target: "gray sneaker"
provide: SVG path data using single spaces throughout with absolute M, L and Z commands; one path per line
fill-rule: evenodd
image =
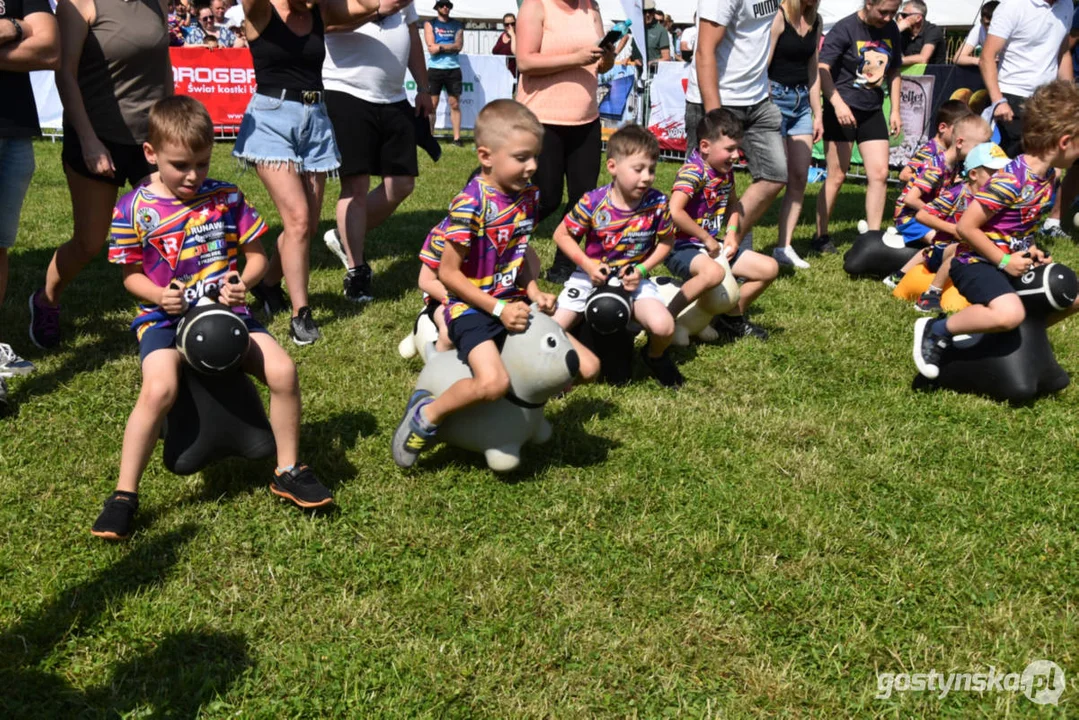
M 290 331 L 290 336 L 295 344 L 302 346 L 309 345 L 320 339 L 321 334 L 313 318 L 309 306 L 305 306 L 299 309 L 297 316 L 291 318 Z
M 431 403 L 431 393 L 425 390 L 416 390 L 411 396 L 408 402 L 403 416 L 393 436 L 391 446 L 392 455 L 395 462 L 399 467 L 408 468 L 415 463 L 420 453 L 435 438 L 437 431 L 425 431 L 415 419 L 417 405 Z
M 24 375 L 33 372 L 36 367 L 30 362 L 23 359 L 14 352 L 10 345 L 4 343 L 0 343 L 0 377 L 11 377 L 19 375 Z

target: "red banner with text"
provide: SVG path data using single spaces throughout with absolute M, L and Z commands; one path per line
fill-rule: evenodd
M 211 49 L 199 47 L 170 47 L 175 94 L 193 96 L 205 105 L 215 126 L 235 128 L 239 126 L 251 96 L 256 86 L 251 56 L 249 49 Z

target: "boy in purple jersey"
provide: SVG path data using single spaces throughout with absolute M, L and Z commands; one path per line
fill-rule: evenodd
M 955 122 L 952 129 L 953 142 L 947 149 L 931 157 L 907 184 L 896 203 L 895 210 L 896 229 L 908 246 L 931 244 L 935 231 L 916 220 L 917 212 L 934 199 L 941 192 L 956 183 L 958 170 L 970 149 L 989 140 L 991 133 L 988 123 L 978 116 L 969 115 Z M 890 287 L 894 287 L 902 277 L 902 270 L 883 281 Z
M 951 262 L 957 248 L 955 226 L 973 199 L 976 192 L 989 182 L 994 172 L 1007 166 L 1010 160 L 1002 149 L 994 143 L 986 142 L 974 147 L 965 159 L 964 166 L 965 178 L 943 192 L 931 202 L 918 211 L 916 219 L 936 232 L 931 246 L 918 253 L 902 268 L 904 274 L 923 262 L 935 275 L 929 287 L 915 303 L 916 309 L 922 312 L 936 312 L 941 310 L 941 294 L 950 274 Z
M 642 350 L 643 361 L 664 387 L 680 387 L 684 380 L 667 353 L 674 331 L 674 320 L 648 274 L 670 253 L 674 232 L 665 195 L 652 187 L 660 148 L 654 136 L 642 127 L 630 124 L 620 129 L 608 141 L 607 169 L 613 175 L 611 184 L 586 193 L 555 230 L 554 239 L 558 247 L 577 267 L 559 295 L 555 320 L 568 331 L 578 322 L 592 291 L 616 274 L 633 299 L 633 317 L 649 334 L 649 342 Z M 583 237 L 584 250 L 577 244 Z
M 745 319 L 746 309 L 778 276 L 778 261 L 754 251 L 740 232 L 741 206 L 736 192 L 732 167 L 743 132 L 741 122 L 728 110 L 721 108 L 708 112 L 697 125 L 699 147 L 690 156 L 676 177 L 670 202 L 671 217 L 677 229 L 673 251 L 665 261 L 669 270 L 684 281 L 681 289 L 668 306 L 670 313 L 677 318 L 684 308 L 705 292 L 724 281 L 723 268 L 712 260 L 722 252 L 730 264 L 732 273 L 741 283 L 739 304 L 733 314 L 717 316 L 711 323 L 716 330 L 731 339 L 754 337 L 764 340 L 769 336 L 765 329 Z M 716 241 L 725 217 L 726 227 L 723 245 Z
M 413 392 L 390 444 L 395 463 L 410 468 L 435 435 L 439 424 L 449 415 L 476 403 L 496 401 L 507 393 L 510 381 L 499 351 L 506 334 L 526 330 L 531 312 L 525 296 L 547 314 L 554 313 L 555 297 L 538 289 L 532 264 L 525 261 L 538 206 L 538 190 L 531 184 L 543 138 L 543 127 L 528 108 L 512 100 L 495 100 L 484 107 L 477 116 L 475 134 L 481 170 L 451 203 L 449 216 L 442 230 L 443 248 L 437 276 L 448 292 L 444 313 L 449 336 L 461 360 L 471 367 L 472 377 L 456 382 L 435 399 L 424 389 Z M 585 353 L 592 358 L 591 374 L 598 372 L 598 360 L 573 340 L 585 371 Z
M 123 286 L 142 301 L 139 314 L 132 324 L 138 338 L 143 382 L 139 396 L 125 429 L 117 487 L 92 528 L 92 534 L 109 539 L 126 539 L 138 504 L 138 484 L 159 435 L 161 424 L 176 398 L 183 360 L 175 346 L 176 325 L 187 308 L 212 289 L 218 291 L 220 300 L 243 318 L 250 331 L 250 346 L 242 368 L 267 383 L 270 391 L 270 421 L 276 443 L 278 466 L 270 485 L 271 491 L 307 509 L 333 503 L 332 495 L 298 459 L 301 402 L 296 368 L 287 354 L 252 317 L 244 305 L 247 289 L 262 276 L 268 263 L 259 239 L 267 225 L 233 184 L 206 179 L 214 137 L 213 124 L 205 108 L 191 97 L 175 96 L 157 102 L 149 113 L 149 141 L 144 146 L 147 162 L 158 167 L 147 183 L 122 197 L 115 206 L 108 260 L 123 265 Z M 236 261 L 241 252 L 245 260 L 242 275 Z
M 937 112 L 935 120 L 937 130 L 936 135 L 919 148 L 900 172 L 899 179 L 904 184 L 909 182 L 929 159 L 950 147 L 952 143 L 952 126 L 960 119 L 974 114 L 968 105 L 960 100 L 948 100 L 941 105 Z
M 1079 88 L 1069 81 L 1055 81 L 1039 88 L 1025 104 L 1023 139 L 1024 153 L 995 174 L 986 186 L 979 190 L 955 227 L 960 242 L 949 274 L 957 289 L 973 305 L 946 319 L 923 318 L 915 323 L 913 357 L 920 374 L 932 380 L 939 376 L 939 359 L 957 334 L 1006 332 L 1019 326 L 1025 318 L 1025 309 L 1010 280 L 1021 276 L 1036 264 L 1046 263 L 1051 259 L 1032 242 L 1042 217 L 1051 211 L 1059 183 L 1058 169 L 1070 167 L 1079 157 Z M 1079 301 L 1071 307 L 1048 317 L 1051 326 L 1079 310 Z

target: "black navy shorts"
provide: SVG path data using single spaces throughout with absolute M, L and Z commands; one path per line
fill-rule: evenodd
M 463 75 L 460 68 L 446 69 L 430 68 L 428 72 L 429 83 L 428 88 L 429 94 L 437 101 L 444 88 L 449 97 L 461 97 L 463 85 Z
M 140 364 L 145 361 L 146 357 L 156 350 L 174 348 L 177 329 L 175 324 L 163 327 L 155 326 L 148 329 L 144 332 L 138 342 L 139 346 Z M 269 333 L 259 322 L 249 315 L 239 315 L 250 333 Z
M 867 110 L 851 109 L 857 123 L 855 127 L 847 127 L 840 124 L 832 104 L 825 100 L 823 104 L 823 139 L 827 141 L 838 142 L 859 143 L 876 140 L 889 140 L 890 135 L 889 126 L 882 109 Z
M 468 364 L 468 357 L 472 350 L 484 342 L 494 340 L 500 351 L 508 333 L 500 319 L 479 311 L 475 311 L 460 316 L 449 323 L 448 332 L 449 338 L 457 350 L 458 358 L 464 363 Z
M 75 130 L 69 126 L 64 126 L 63 133 L 62 161 L 77 175 L 109 184 L 121 188 L 126 184 L 135 187 L 155 169 L 147 161 L 141 144 L 123 144 L 102 140 L 112 159 L 115 170 L 112 177 L 96 174 L 87 167 L 83 158 L 81 144 Z
M 950 269 L 950 276 L 957 291 L 971 303 L 976 304 L 987 305 L 998 297 L 1016 292 L 1007 274 L 986 262 L 962 263 L 954 260 Z
M 372 103 L 343 92 L 329 90 L 325 94 L 326 109 L 333 127 L 341 162 L 339 173 L 344 177 L 367 175 L 398 177 L 418 177 L 417 146 L 415 124 L 415 109 L 407 101 L 385 104 Z

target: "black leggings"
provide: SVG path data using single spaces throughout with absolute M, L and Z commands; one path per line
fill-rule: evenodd
M 591 123 L 576 126 L 544 125 L 545 132 L 543 146 L 534 180 L 540 191 L 539 222 L 541 222 L 559 209 L 563 192 L 563 177 L 568 191 L 568 201 L 563 215 L 569 212 L 584 194 L 595 188 L 598 180 L 601 156 L 601 126 L 598 118 Z M 568 263 L 568 259 L 560 251 L 556 253 L 555 264 Z

